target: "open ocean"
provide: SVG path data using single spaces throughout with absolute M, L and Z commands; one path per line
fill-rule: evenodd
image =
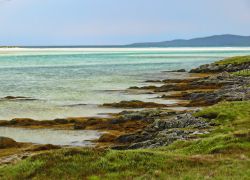
M 10 49 L 0 48 L 0 98 L 8 96 L 21 96 L 30 97 L 36 99 L 32 101 L 10 100 L 0 100 L 0 120 L 9 120 L 13 118 L 31 118 L 40 120 L 69 117 L 90 116 L 102 115 L 104 113 L 122 111 L 118 109 L 110 109 L 97 106 L 104 103 L 117 102 L 123 100 L 133 100 L 154 101 L 164 103 L 171 103 L 171 102 L 155 99 L 155 95 L 141 94 L 135 94 L 123 91 L 131 86 L 140 86 L 145 85 L 144 80 L 155 79 L 166 79 L 175 74 L 164 72 L 183 68 L 189 70 L 202 64 L 208 63 L 225 58 L 225 57 L 250 54 L 250 48 L 8 48 Z

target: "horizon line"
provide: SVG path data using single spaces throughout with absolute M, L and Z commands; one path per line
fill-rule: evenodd
M 126 44 L 117 44 L 107 45 L 109 44 L 103 45 L 80 45 L 82 44 L 74 45 L 0 45 L 0 48 L 7 47 L 12 48 L 14 47 L 19 48 L 23 47 L 27 48 L 38 47 L 42 48 L 59 47 L 69 47 L 67 48 L 76 47 L 83 47 L 81 48 L 88 47 L 125 47 L 130 47 L 136 44 L 151 43 L 172 42 L 170 41 L 182 40 L 186 41 L 195 39 L 212 37 L 217 36 L 237 36 L 246 37 L 250 37 L 250 35 L 246 35 L 228 34 L 216 34 L 214 35 L 210 35 L 199 37 L 188 38 L 176 39 L 165 40 L 159 41 L 151 41 L 137 42 Z M 183 47 L 203 47 L 201 46 L 182 46 Z M 205 47 L 217 47 L 215 46 L 203 46 Z M 229 46 L 217 46 L 220 47 L 231 47 Z M 247 46 L 238 46 L 241 47 L 249 47 Z M 176 47 L 174 46 L 168 46 L 171 47 Z M 178 47 L 182 47 L 180 46 L 178 46 Z

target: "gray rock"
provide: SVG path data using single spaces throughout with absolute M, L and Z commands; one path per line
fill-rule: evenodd
M 156 130 L 158 128 L 160 130 L 176 128 L 183 128 L 187 127 L 191 125 L 197 125 L 201 126 L 203 123 L 205 128 L 205 125 L 202 119 L 200 118 L 196 118 L 191 115 L 192 114 L 186 113 L 185 114 L 179 115 L 178 115 L 173 119 L 161 119 L 157 121 L 153 124 L 153 126 Z
M 116 141 L 122 143 L 126 143 L 131 144 L 126 147 L 126 149 L 149 148 L 153 148 L 170 144 L 177 140 L 182 140 L 188 138 L 188 135 L 194 133 L 194 130 L 183 130 L 183 128 L 188 128 L 186 127 L 195 128 L 200 128 L 198 129 L 206 128 L 210 125 L 201 118 L 199 118 L 193 117 L 191 113 L 182 113 L 184 114 L 179 114 L 175 116 L 156 119 L 156 120 L 142 131 L 133 134 L 123 135 L 117 138 Z
M 222 65 L 214 64 L 210 64 L 202 65 L 199 67 L 191 70 L 190 73 L 203 73 L 220 72 L 226 71 L 229 72 L 234 72 L 246 69 L 249 69 L 250 67 L 250 62 L 245 62 L 247 63 L 235 64 L 228 64 Z

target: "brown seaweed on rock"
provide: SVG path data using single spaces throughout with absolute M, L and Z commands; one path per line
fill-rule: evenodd
M 107 107 L 124 108 L 155 108 L 164 107 L 168 107 L 168 106 L 164 104 L 160 104 L 152 102 L 146 102 L 135 100 L 131 100 L 133 101 L 123 101 L 116 103 L 106 103 L 102 105 Z

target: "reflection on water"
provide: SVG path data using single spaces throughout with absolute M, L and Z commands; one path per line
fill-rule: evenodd
M 92 140 L 97 139 L 100 137 L 101 133 L 96 131 L 88 130 L 63 130 L 41 129 L 32 129 L 16 128 L 4 127 L 0 127 L 0 136 L 8 137 L 13 139 L 17 141 L 18 142 L 29 142 L 39 144 L 49 144 L 60 145 L 81 146 L 89 146 L 94 145 L 89 141 Z

